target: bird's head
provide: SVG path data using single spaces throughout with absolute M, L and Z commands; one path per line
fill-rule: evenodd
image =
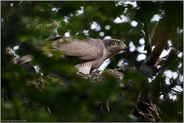
M 127 50 L 127 46 L 123 43 L 123 41 L 116 39 L 106 39 L 105 38 L 104 43 L 107 49 L 109 57 L 110 56 L 112 56 L 120 52 L 120 51 Z

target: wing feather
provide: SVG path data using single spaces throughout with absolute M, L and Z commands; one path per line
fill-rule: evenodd
M 67 38 L 63 38 L 57 41 L 54 41 L 52 44 L 53 48 L 54 48 L 65 54 L 67 56 L 72 56 L 80 58 L 78 59 L 87 60 L 94 60 L 99 58 L 102 57 L 103 53 L 103 49 L 104 47 L 102 43 L 103 42 L 99 42 L 102 41 L 98 39 L 96 40 L 92 39 L 88 39 L 81 41 L 77 39 Z

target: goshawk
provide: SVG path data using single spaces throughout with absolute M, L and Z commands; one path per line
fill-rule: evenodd
M 80 72 L 84 74 L 89 74 L 90 72 L 91 71 L 100 67 L 105 60 L 115 55 L 121 51 L 126 49 L 127 48 L 125 44 L 120 40 L 116 39 L 103 39 L 105 40 L 99 39 L 94 39 L 90 38 L 81 40 L 69 37 L 59 37 L 61 36 L 52 38 L 51 37 L 52 43 L 51 45 L 53 49 L 57 50 L 65 55 L 66 58 L 70 59 L 70 61 L 75 61 L 75 66 L 78 70 Z

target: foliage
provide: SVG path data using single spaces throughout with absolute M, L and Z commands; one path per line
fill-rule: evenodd
M 127 2 L 115 1 L 103 2 L 90 1 L 88 2 L 83 1 L 79 2 L 59 1 L 55 2 L 19 1 L 13 2 L 1 1 L 1 34 L 2 38 L 1 55 L 2 66 L 1 93 L 1 107 L 2 111 L 1 120 L 5 121 L 83 121 L 146 121 L 137 116 L 133 111 L 138 104 L 138 100 L 141 92 L 145 92 L 154 95 L 152 100 L 159 110 L 160 121 L 183 121 L 183 73 L 182 67 L 183 51 L 183 2 L 162 2 L 132 2 L 138 4 L 135 7 Z M 120 80 L 105 72 L 104 72 L 102 81 L 98 82 L 93 82 L 88 78 L 85 79 L 77 74 L 74 66 L 61 59 L 62 55 L 56 52 L 51 58 L 40 52 L 37 48 L 47 46 L 49 44 L 45 41 L 49 38 L 58 35 L 65 35 L 69 33 L 72 36 L 80 38 L 88 37 L 101 39 L 110 37 L 120 39 L 125 42 L 129 48 L 129 50 L 113 57 L 108 68 L 117 68 L 118 62 L 125 70 L 119 71 L 124 74 L 123 80 Z M 176 50 L 175 54 L 170 57 L 163 57 L 162 60 L 170 61 L 161 63 L 153 67 L 158 71 L 150 77 L 146 75 L 151 71 L 145 71 L 144 65 L 152 66 L 148 59 L 155 59 L 149 57 L 146 51 L 143 51 L 147 38 L 151 40 L 151 46 L 155 46 L 159 50 L 152 51 L 159 56 L 162 50 L 169 52 L 173 46 Z M 6 54 L 5 50 L 8 46 L 13 48 L 15 45 L 19 45 L 19 49 L 14 51 L 21 57 L 28 54 L 33 54 L 34 59 L 31 63 L 32 66 L 38 65 L 40 69 L 39 73 L 31 72 L 23 65 L 13 64 L 11 55 Z M 162 18 L 158 21 L 150 21 L 157 13 Z M 143 29 L 148 37 L 142 38 L 141 31 Z M 126 20 L 122 22 L 115 22 L 118 17 Z M 147 57 L 141 60 L 138 59 L 141 54 Z M 167 71 L 172 71 L 172 77 L 166 74 Z M 177 97 L 175 99 L 169 99 L 171 94 Z M 176 87 L 182 88 L 182 91 L 175 91 Z M 137 25 L 132 25 L 133 22 L 137 22 Z M 159 98 L 163 95 L 163 99 Z M 140 39 L 143 39 L 143 44 Z M 143 72 L 140 72 L 142 67 Z M 150 60 L 154 63 L 154 60 Z M 108 110 L 110 107 L 110 113 Z

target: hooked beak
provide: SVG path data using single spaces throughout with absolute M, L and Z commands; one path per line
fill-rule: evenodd
M 124 43 L 121 45 L 122 49 L 122 50 L 126 51 L 128 49 L 126 45 Z

